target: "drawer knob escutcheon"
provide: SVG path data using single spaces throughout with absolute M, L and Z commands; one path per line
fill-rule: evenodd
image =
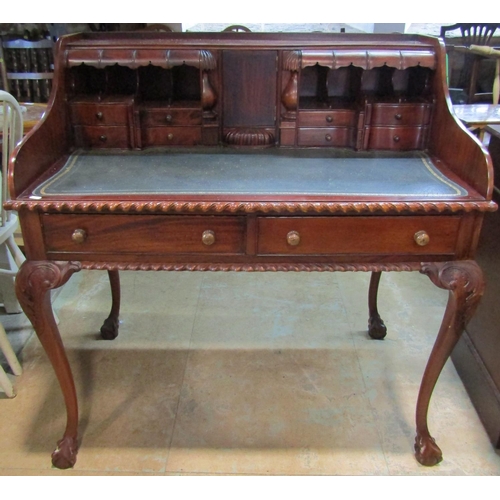
M 292 246 L 297 246 L 300 242 L 300 234 L 296 231 L 290 231 L 287 235 L 286 240 L 287 238 L 287 243 Z
M 96 117 L 98 120 L 102 120 L 103 118 L 103 114 L 102 112 L 98 112 L 96 113 Z
M 210 230 L 205 230 L 202 235 L 202 243 L 205 245 L 209 246 L 214 244 L 215 242 L 215 235 L 214 231 Z
M 414 238 L 415 242 L 420 246 L 425 246 L 430 242 L 430 238 L 427 232 L 423 230 L 422 230 L 415 233 Z
M 83 243 L 86 239 L 87 238 L 87 234 L 85 230 L 81 229 L 75 229 L 73 232 L 71 237 L 74 242 L 79 244 Z

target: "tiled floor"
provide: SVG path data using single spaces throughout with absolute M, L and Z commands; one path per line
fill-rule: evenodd
M 86 271 L 75 274 L 54 302 L 79 393 L 82 441 L 75 469 L 64 472 L 51 468 L 50 453 L 64 430 L 65 417 L 62 399 L 54 374 L 35 335 L 22 351 L 23 375 L 16 378 L 17 398 L 0 400 L 0 475 L 153 475 L 176 474 L 341 475 L 499 475 L 500 455 L 493 449 L 451 362 L 445 367 L 432 400 L 429 420 L 431 431 L 444 452 L 444 461 L 433 469 L 420 466 L 413 457 L 414 409 L 421 376 L 448 296 L 419 273 L 393 273 L 383 275 L 379 306 L 390 332 L 384 341 L 373 341 L 366 335 L 368 273 L 122 273 L 122 320 L 119 337 L 113 341 L 100 340 L 96 333 L 108 311 L 110 300 L 106 273 Z

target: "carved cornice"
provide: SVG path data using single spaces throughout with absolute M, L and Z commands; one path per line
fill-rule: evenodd
M 376 201 L 362 202 L 272 202 L 260 201 L 252 202 L 236 201 L 232 202 L 190 201 L 66 201 L 23 200 L 14 201 L 4 202 L 4 207 L 8 210 L 24 210 L 55 213 L 225 213 L 329 213 L 352 214 L 380 213 L 426 213 L 493 212 L 498 208 L 493 201 L 475 202 L 445 202 L 435 201 L 395 202 Z
M 303 264 L 291 263 L 173 263 L 131 263 L 109 262 L 85 262 L 81 263 L 83 269 L 100 270 L 139 271 L 220 271 L 227 272 L 231 271 L 238 272 L 311 272 L 402 272 L 419 271 L 422 266 L 418 263 L 386 263 L 382 264 L 372 263 L 332 263 L 307 263 Z

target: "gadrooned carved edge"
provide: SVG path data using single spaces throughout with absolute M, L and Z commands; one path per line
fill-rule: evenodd
M 215 264 L 211 263 L 131 263 L 109 262 L 87 262 L 83 261 L 81 264 L 83 269 L 100 270 L 161 271 L 225 271 L 270 272 L 370 272 L 374 271 L 387 272 L 405 272 L 416 271 L 422 269 L 420 263 L 368 264 L 363 263 L 359 264 L 330 264 L 326 263 L 310 264 L 276 263 L 219 263 Z
M 474 212 L 494 212 L 497 208 L 497 204 L 491 201 L 479 202 L 434 202 L 430 201 L 420 202 L 209 202 L 174 201 L 170 202 L 156 201 L 149 202 L 145 201 L 130 202 L 90 201 L 73 202 L 63 201 L 24 201 L 9 201 L 4 203 L 4 207 L 8 210 L 17 210 L 26 209 L 30 211 L 51 212 L 82 213 L 201 213 L 209 212 L 218 213 L 270 213 L 274 212 L 287 213 L 399 213 L 406 212 L 413 213 Z

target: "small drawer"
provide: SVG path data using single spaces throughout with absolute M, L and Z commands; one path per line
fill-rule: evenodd
M 120 148 L 122 149 L 130 147 L 129 134 L 129 128 L 125 126 L 74 126 L 75 144 L 79 147 L 90 148 L 88 147 L 99 148 Z
M 298 125 L 301 127 L 355 127 L 356 123 L 356 114 L 354 110 L 349 110 L 312 111 L 299 111 L 298 116 Z
M 258 254 L 263 255 L 287 254 L 304 255 L 353 254 L 353 262 L 356 254 L 402 255 L 406 254 L 417 255 L 425 254 L 432 255 L 446 254 L 453 255 L 455 252 L 460 221 L 460 217 L 446 216 L 392 216 L 368 217 L 360 216 L 358 217 L 261 217 L 258 221 Z
M 354 146 L 355 128 L 339 127 L 333 127 L 331 128 L 300 128 L 298 131 L 298 146 L 319 146 L 350 147 Z
M 202 121 L 201 110 L 195 109 L 178 109 L 164 108 L 162 109 L 145 109 L 141 110 L 141 122 L 144 126 L 149 127 L 174 126 L 178 126 L 201 125 Z
M 393 150 L 408 150 L 423 149 L 425 146 L 425 140 L 427 129 L 426 127 L 371 127 L 369 130 L 368 149 Z
M 108 125 L 126 125 L 128 122 L 128 115 L 130 107 L 126 105 L 112 104 L 84 103 L 74 103 L 70 105 L 72 123 L 76 125 L 89 125 L 93 126 Z
M 45 215 L 42 219 L 44 239 L 48 253 L 93 254 L 136 254 L 140 255 L 193 253 L 234 254 L 244 253 L 245 221 L 244 217 L 140 215 Z
M 403 104 L 374 104 L 372 109 L 371 122 L 372 125 L 398 125 L 402 126 L 409 125 L 428 125 L 430 118 L 431 104 Z
M 158 146 L 173 145 L 177 146 L 192 145 L 198 145 L 201 141 L 201 127 L 147 127 L 142 130 L 143 136 L 142 134 L 143 145 L 148 146 Z

